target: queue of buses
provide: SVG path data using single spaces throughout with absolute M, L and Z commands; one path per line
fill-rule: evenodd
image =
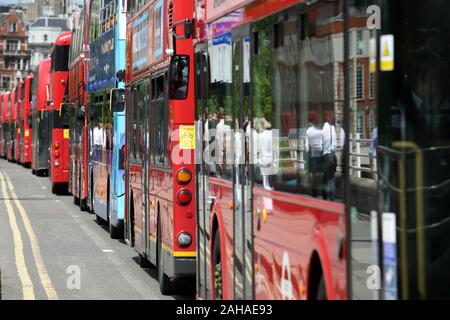
M 450 19 L 450 2 L 443 0 L 221 0 L 87 0 L 73 32 L 61 34 L 53 45 L 50 59 L 43 60 L 35 71 L 0 99 L 0 156 L 31 168 L 34 175 L 49 175 L 54 193 L 69 192 L 80 209 L 95 214 L 98 224 L 107 224 L 112 238 L 122 238 L 138 252 L 141 266 L 156 266 L 161 290 L 165 294 L 174 293 L 174 283 L 183 278 L 195 279 L 197 299 L 417 299 L 450 298 L 450 89 Z

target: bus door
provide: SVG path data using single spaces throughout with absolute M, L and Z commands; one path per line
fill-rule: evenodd
M 209 142 L 208 135 L 206 103 L 208 83 L 208 64 L 207 43 L 201 43 L 196 46 L 195 53 L 195 62 L 196 116 L 196 146 L 202 146 L 196 150 L 196 173 L 197 189 L 196 191 L 197 205 L 197 288 L 196 292 L 201 299 L 211 299 L 210 282 L 210 266 L 206 264 L 210 259 L 209 240 L 211 235 L 210 224 L 210 217 L 209 217 L 211 202 L 210 198 L 207 194 L 209 189 L 207 176 L 209 161 L 204 161 L 203 157 L 203 153 Z
M 448 299 L 450 295 L 450 278 L 450 215 L 448 210 L 450 203 L 450 96 L 449 92 L 450 76 L 450 45 L 448 40 L 450 3 L 442 0 L 428 1 L 401 1 L 383 1 L 381 31 L 379 35 L 379 91 L 378 112 L 379 116 L 378 149 L 380 199 L 382 246 L 382 286 L 384 299 Z M 397 20 L 401 13 L 403 22 Z
M 250 59 L 251 54 L 250 27 L 246 26 L 233 32 L 232 36 L 233 56 L 233 67 L 232 71 L 233 83 L 233 107 L 234 143 L 234 176 L 233 180 L 234 190 L 234 213 L 233 217 L 234 233 L 234 277 L 235 299 L 252 299 L 254 295 L 253 292 L 253 273 L 254 267 L 253 263 L 252 206 L 252 189 L 250 152 L 251 148 L 250 141 L 251 134 L 250 113 L 250 72 L 251 68 Z

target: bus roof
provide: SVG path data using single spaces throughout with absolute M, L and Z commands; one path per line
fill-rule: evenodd
M 68 32 L 64 32 L 58 35 L 54 43 L 52 49 L 52 53 L 55 47 L 56 46 L 64 46 L 71 45 L 71 41 L 72 35 L 70 31 L 66 31 Z

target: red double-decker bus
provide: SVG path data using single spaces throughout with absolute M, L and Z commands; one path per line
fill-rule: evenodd
M 449 43 L 446 39 L 450 26 L 446 17 L 450 4 L 446 1 L 370 1 L 226 0 L 222 1 L 198 0 L 195 12 L 195 60 L 197 169 L 197 296 L 203 299 L 403 299 L 449 298 L 450 288 L 441 284 L 449 282 L 449 210 L 450 108 L 447 88 L 450 81 Z
M 6 134 L 5 135 L 7 121 L 6 123 L 6 114 L 7 110 L 6 106 L 8 106 L 4 103 L 4 99 L 5 95 L 1 95 L 3 96 L 0 96 L 0 157 L 3 158 L 6 156 L 5 148 L 6 144 L 5 142 Z
M 50 134 L 51 138 L 50 147 L 49 177 L 52 185 L 52 193 L 67 192 L 68 176 L 69 150 L 69 137 L 70 135 L 69 128 L 70 108 L 65 104 L 65 97 L 68 93 L 68 73 L 69 53 L 71 42 L 71 32 L 64 32 L 57 37 L 53 45 L 51 52 L 51 66 L 50 85 L 51 107 L 49 119 Z
M 194 114 L 192 42 L 189 33 L 189 26 L 184 31 L 184 36 L 176 35 L 173 31 L 177 21 L 183 22 L 192 16 L 193 1 L 173 1 L 161 0 L 144 2 L 131 0 L 128 5 L 126 88 L 126 163 L 126 200 L 125 233 L 127 239 L 139 254 L 141 263 L 149 262 L 158 267 L 159 281 L 161 292 L 167 295 L 171 290 L 171 280 L 182 278 L 191 278 L 195 276 L 196 237 L 195 230 L 195 202 L 194 197 L 195 183 L 193 158 L 194 140 Z
M 71 108 L 69 126 L 70 132 L 69 167 L 68 165 L 69 176 L 68 191 L 73 195 L 75 203 L 80 205 L 81 210 L 87 210 L 88 188 L 88 165 L 87 161 L 88 151 L 87 106 L 87 67 L 88 27 L 88 15 L 89 1 L 87 1 L 76 21 L 76 25 L 72 34 L 72 42 L 69 55 L 69 84 L 68 103 Z
M 19 162 L 26 167 L 30 168 L 32 160 L 32 131 L 31 118 L 32 96 L 32 91 L 31 93 L 32 86 L 33 76 L 29 74 L 22 83 L 21 92 L 20 115 L 20 153 Z
M 14 147 L 13 156 L 16 163 L 21 163 L 20 158 L 21 138 L 20 140 L 22 126 L 21 125 L 23 122 L 23 116 L 20 111 L 21 111 L 22 99 L 22 81 L 18 81 L 18 82 L 14 90 L 15 94 L 14 95 L 15 99 L 14 101 L 15 123 Z
M 10 133 L 7 142 L 6 141 L 7 145 L 6 147 L 7 149 L 6 153 L 7 159 L 10 163 L 15 161 L 14 155 L 15 147 L 15 141 L 17 126 L 16 114 L 15 109 L 15 97 L 16 93 L 14 88 L 9 94 L 7 97 L 8 97 L 8 105 L 9 121 Z
M 34 73 L 34 78 L 32 82 L 32 109 L 31 113 L 32 119 L 32 166 L 31 164 L 32 173 L 40 176 L 48 174 L 49 153 L 48 150 L 50 146 L 49 119 L 49 112 L 48 108 L 50 103 L 50 81 L 51 59 L 49 58 L 41 61 Z

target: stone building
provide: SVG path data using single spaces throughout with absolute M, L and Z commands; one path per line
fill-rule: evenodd
M 26 19 L 30 22 L 34 21 L 40 17 L 47 16 L 58 16 L 63 14 L 63 1 L 59 0 L 35 0 L 32 2 L 24 5 L 26 12 Z
M 59 34 L 66 31 L 69 31 L 68 22 L 68 18 L 52 17 L 40 17 L 29 25 L 29 48 L 31 51 L 31 60 L 30 64 L 33 71 L 42 60 L 50 56 L 51 47 Z
M 28 47 L 28 38 L 27 29 L 23 19 L 23 11 L 11 6 L 10 12 L 0 12 L 0 93 L 3 93 L 12 89 L 17 83 L 28 75 L 30 71 L 30 51 Z

